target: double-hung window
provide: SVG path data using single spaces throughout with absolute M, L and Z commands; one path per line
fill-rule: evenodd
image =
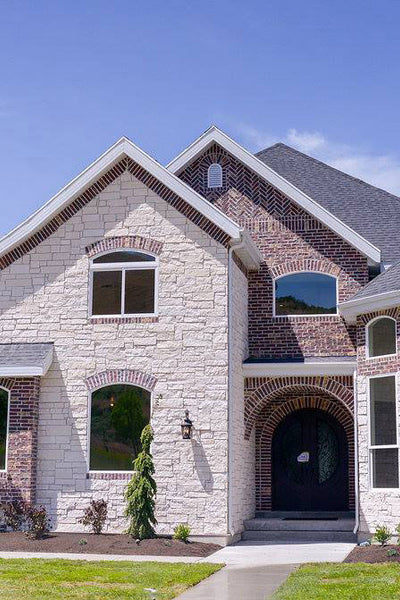
M 157 314 L 157 292 L 158 258 L 151 254 L 140 251 L 117 251 L 101 255 L 92 259 L 90 266 L 90 316 L 153 316 Z
M 373 488 L 399 488 L 399 455 L 397 407 L 396 378 L 395 374 L 387 376 L 371 377 L 369 381 L 369 439 L 370 483 Z

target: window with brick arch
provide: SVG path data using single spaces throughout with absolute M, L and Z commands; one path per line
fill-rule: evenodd
M 396 320 L 390 317 L 379 317 L 367 325 L 367 341 L 368 357 L 371 358 L 396 354 Z
M 5 471 L 7 468 L 7 458 L 8 436 L 9 408 L 9 392 L 1 387 L 0 390 L 0 471 Z
M 274 312 L 275 316 L 317 316 L 325 314 L 329 314 L 333 315 L 337 314 L 337 278 L 333 276 L 317 272 L 296 272 L 277 278 L 274 283 Z
M 117 384 L 103 387 L 92 392 L 90 402 L 90 424 L 89 465 L 90 471 L 132 471 L 134 461 L 141 449 L 140 437 L 143 429 L 150 421 L 150 413 L 151 397 L 150 392 L 140 387 L 132 385 Z
M 90 315 L 94 317 L 143 316 L 155 316 L 157 312 L 158 257 L 150 253 L 133 250 L 124 250 L 105 253 L 92 259 L 90 265 Z

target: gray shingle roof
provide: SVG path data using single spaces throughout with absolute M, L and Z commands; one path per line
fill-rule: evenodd
M 393 265 L 384 272 L 379 275 L 366 285 L 363 289 L 349 300 L 353 300 L 370 297 L 377 294 L 381 294 L 394 291 L 400 291 L 400 261 Z
M 5 344 L 0 344 L 0 376 L 13 374 L 18 375 L 44 375 L 47 371 L 51 363 L 53 355 L 53 343 L 7 343 Z
M 390 262 L 400 259 L 400 198 L 381 189 L 375 187 L 302 153 L 282 143 L 278 143 L 258 153 L 258 158 L 349 226 L 362 236 L 381 250 L 383 261 Z

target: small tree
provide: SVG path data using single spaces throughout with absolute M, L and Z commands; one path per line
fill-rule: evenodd
M 153 432 L 150 425 L 146 425 L 141 434 L 141 441 L 142 449 L 133 463 L 134 470 L 135 472 L 125 491 L 125 499 L 127 503 L 125 515 L 130 518 L 130 522 L 127 532 L 132 536 L 139 539 L 144 539 L 153 538 L 155 535 L 154 527 L 157 523 L 154 513 L 155 505 L 155 498 L 157 490 L 156 483 L 153 477 L 154 471 L 154 466 L 150 448 L 153 437 Z

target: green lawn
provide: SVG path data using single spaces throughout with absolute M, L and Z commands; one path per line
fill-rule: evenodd
M 0 600 L 7 600 L 133 600 L 144 600 L 149 597 L 143 588 L 154 588 L 158 590 L 157 600 L 169 600 L 174 598 L 188 588 L 220 569 L 223 565 L 173 563 L 104 561 L 98 562 L 37 559 L 0 559 Z
M 400 564 L 367 564 L 363 563 L 353 564 L 343 564 L 339 563 L 329 564 L 325 563 L 304 565 L 292 573 L 287 580 L 277 591 L 274 596 L 274 600 L 393 600 L 400 599 Z

